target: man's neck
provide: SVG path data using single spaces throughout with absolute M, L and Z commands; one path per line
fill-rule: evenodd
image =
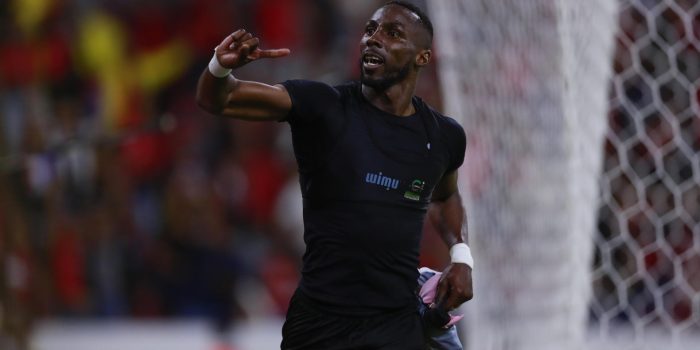
M 364 84 L 362 84 L 361 91 L 365 98 L 374 106 L 387 113 L 399 116 L 407 116 L 415 113 L 415 109 L 412 103 L 412 99 L 415 91 L 415 82 L 402 82 L 404 83 L 395 84 L 386 89 L 380 90 Z

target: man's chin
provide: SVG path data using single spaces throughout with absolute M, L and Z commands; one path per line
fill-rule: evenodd
M 409 67 L 407 64 L 404 68 L 397 72 L 387 73 L 383 72 L 379 74 L 375 73 L 378 76 L 371 76 L 363 70 L 361 72 L 361 83 L 369 87 L 379 90 L 385 90 L 394 85 L 399 83 L 407 77 L 409 73 Z
M 390 79 L 374 78 L 368 77 L 362 74 L 361 79 L 361 83 L 366 86 L 379 90 L 383 90 L 391 86 L 393 83 Z

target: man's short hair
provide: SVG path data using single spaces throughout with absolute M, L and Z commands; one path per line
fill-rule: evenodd
M 420 8 L 414 4 L 406 1 L 397 0 L 391 1 L 386 3 L 383 7 L 391 5 L 395 5 L 403 7 L 407 9 L 415 14 L 419 17 L 419 21 L 428 33 L 431 41 L 433 37 L 433 26 L 431 21 L 425 12 Z

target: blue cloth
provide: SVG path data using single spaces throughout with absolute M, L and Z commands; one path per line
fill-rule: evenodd
M 434 327 L 426 325 L 425 330 L 427 341 L 428 349 L 433 350 L 463 350 L 457 331 L 455 324 L 447 329 Z M 435 275 L 436 271 L 425 267 L 420 269 L 418 280 L 419 289 L 429 279 Z M 419 313 L 424 316 L 429 306 L 423 303 L 419 307 Z

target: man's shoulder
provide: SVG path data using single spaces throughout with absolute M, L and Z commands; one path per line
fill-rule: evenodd
M 281 83 L 288 91 L 292 92 L 303 91 L 307 91 L 315 93 L 331 93 L 337 95 L 342 95 L 352 93 L 358 84 L 353 81 L 333 85 L 320 81 L 301 79 L 290 79 Z
M 440 112 L 419 98 L 417 98 L 421 110 L 429 114 L 435 122 L 439 133 L 443 135 L 444 139 L 451 145 L 459 149 L 464 149 L 466 146 L 466 133 L 464 129 L 457 120 Z
M 444 128 L 450 129 L 463 130 L 462 126 L 453 118 L 444 114 L 440 112 L 424 101 L 421 98 L 416 96 L 416 99 L 424 111 L 430 115 L 438 124 L 441 129 Z
M 359 86 L 359 82 L 355 81 L 348 81 L 332 86 L 337 90 L 347 94 L 353 93 L 357 90 Z
M 286 90 L 292 102 L 292 107 L 289 114 L 284 120 L 300 125 L 320 120 L 325 120 L 329 118 L 337 118 L 338 112 L 342 109 L 349 97 L 353 95 L 353 84 L 349 83 L 332 86 L 326 83 L 312 80 L 293 79 L 284 81 L 281 84 Z

